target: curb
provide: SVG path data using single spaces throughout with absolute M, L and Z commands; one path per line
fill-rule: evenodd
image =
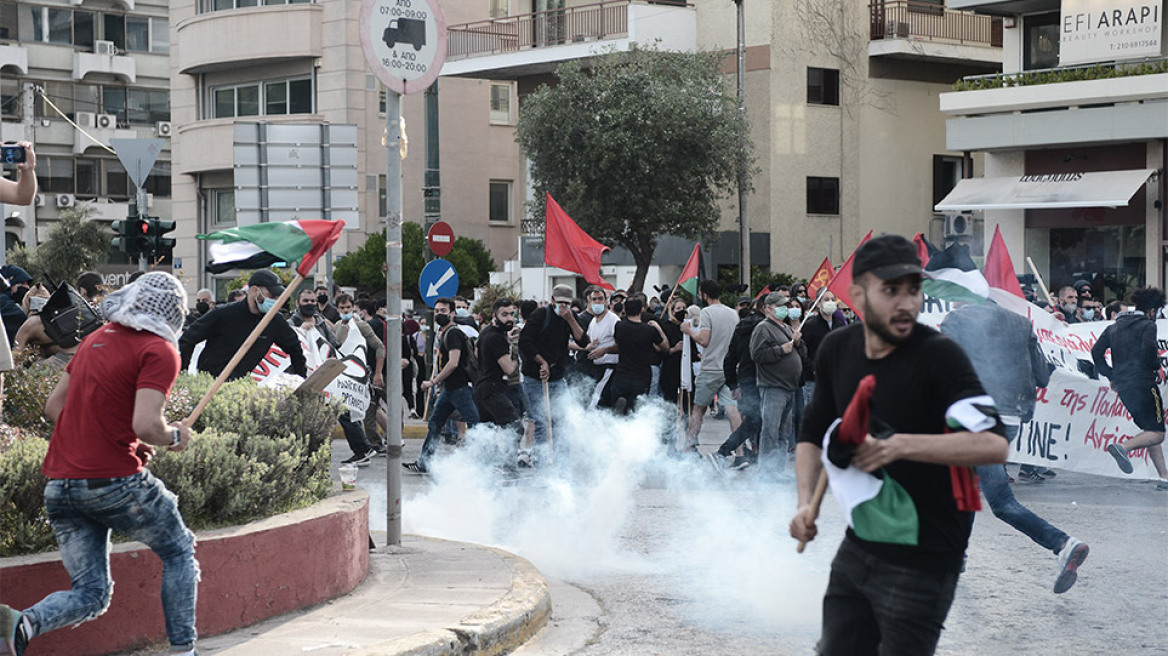
M 538 633 L 546 624 L 551 611 L 551 600 L 546 581 L 536 568 L 523 558 L 498 549 L 479 547 L 493 552 L 509 564 L 513 570 L 512 587 L 505 595 L 493 604 L 462 618 L 457 624 L 367 646 L 350 654 L 356 656 L 497 656 L 511 652 Z

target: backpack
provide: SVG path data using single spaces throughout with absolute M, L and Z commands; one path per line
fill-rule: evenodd
M 102 326 L 103 321 L 96 311 L 75 289 L 63 281 L 49 298 L 40 312 L 43 328 L 47 336 L 60 347 L 67 349 L 78 345 L 88 335 Z
M 463 370 L 467 376 L 469 381 L 472 385 L 477 381 L 479 372 L 478 359 L 478 337 L 472 337 L 468 335 L 455 325 L 450 330 L 459 330 L 462 334 L 463 338 L 468 345 L 460 357 L 460 361 L 459 365 Z

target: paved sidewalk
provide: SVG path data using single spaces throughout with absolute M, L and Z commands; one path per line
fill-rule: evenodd
M 537 633 L 545 624 L 552 605 L 546 581 L 530 563 L 506 552 L 477 545 L 406 535 L 401 547 L 383 547 L 371 554 L 369 577 L 350 594 L 307 610 L 295 612 L 226 634 L 199 640 L 199 654 L 258 656 L 310 653 L 321 656 L 367 656 L 471 654 L 500 654 L 512 650 Z M 378 544 L 386 541 L 383 533 L 373 535 Z

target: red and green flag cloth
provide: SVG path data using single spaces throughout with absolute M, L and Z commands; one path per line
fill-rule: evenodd
M 221 273 L 233 269 L 253 269 L 264 268 L 280 262 L 294 263 L 298 274 L 308 276 L 315 264 L 337 241 L 344 227 L 344 221 L 312 220 L 297 220 L 286 222 L 270 222 L 240 226 L 208 234 L 197 235 L 198 239 L 209 240 L 210 262 L 205 268 L 212 273 Z
M 696 244 L 679 277 L 677 287 L 683 289 L 696 299 L 701 271 L 701 260 L 700 243 Z

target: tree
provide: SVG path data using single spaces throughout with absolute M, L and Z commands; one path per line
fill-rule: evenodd
M 386 260 L 385 239 L 382 233 L 371 233 L 362 247 L 341 257 L 336 263 L 334 274 L 337 283 L 344 286 L 353 286 L 376 295 L 386 290 L 386 274 L 384 267 Z M 460 291 L 469 291 L 488 282 L 490 272 L 495 270 L 495 263 L 484 243 L 480 240 L 463 237 L 457 237 L 450 253 L 445 257 L 455 268 L 459 277 Z M 402 267 L 403 297 L 422 300 L 416 283 L 425 264 L 426 245 L 421 225 L 411 222 L 402 222 L 403 251 L 402 256 Z
M 720 217 L 719 199 L 735 191 L 740 174 L 748 177 L 754 173 L 748 124 L 719 71 L 722 53 L 678 53 L 638 48 L 625 53 L 610 53 L 587 71 L 578 61 L 562 64 L 557 70 L 558 85 L 541 87 L 525 100 L 517 126 L 517 141 L 531 164 L 531 176 L 538 200 L 530 210 L 539 226 L 547 191 L 593 239 L 630 250 L 637 267 L 631 289 L 642 289 L 660 234 L 670 234 L 693 240 L 712 237 Z
M 73 208 L 63 210 L 45 242 L 30 249 L 23 246 L 14 247 L 8 254 L 8 261 L 27 270 L 34 278 L 54 285 L 63 282 L 73 283 L 80 274 L 106 261 L 114 235 L 104 223 L 88 220 L 94 210 L 90 204 L 80 204 Z

